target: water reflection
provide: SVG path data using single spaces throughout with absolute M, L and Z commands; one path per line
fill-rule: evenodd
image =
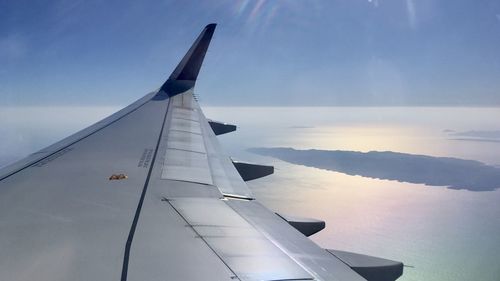
M 491 131 L 485 130 L 483 130 L 479 131 L 475 130 L 460 132 L 456 132 L 452 130 L 445 130 L 444 132 L 449 134 L 451 140 L 460 141 L 468 141 L 483 142 L 500 143 L 500 131 L 496 130 Z

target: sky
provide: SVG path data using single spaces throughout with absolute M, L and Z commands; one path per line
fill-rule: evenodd
M 390 106 L 407 105 L 430 106 L 500 106 L 500 1 L 372 0 L 282 0 L 140 1 L 0 0 L 0 106 L 52 105 L 126 105 L 160 86 L 206 24 L 216 22 L 218 26 L 197 83 L 196 91 L 203 105 L 300 106 Z

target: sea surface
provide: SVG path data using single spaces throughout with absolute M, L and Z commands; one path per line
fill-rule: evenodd
M 500 182 L 496 182 L 495 171 L 500 171 L 500 108 L 377 107 L 204 107 L 205 115 L 210 118 L 238 125 L 238 131 L 219 137 L 222 145 L 232 157 L 241 160 L 275 165 L 275 175 L 248 182 L 256 197 L 271 209 L 284 214 L 322 219 L 326 221 L 326 229 L 310 237 L 322 247 L 350 251 L 403 261 L 407 266 L 400 280 L 453 281 L 500 281 Z M 0 166 L 21 158 L 93 123 L 115 111 L 118 107 L 25 107 L 21 108 L 3 108 L 0 112 Z M 310 161 L 304 163 L 283 157 L 252 153 L 248 149 L 277 147 L 305 151 L 316 150 L 324 157 L 350 155 L 350 166 L 363 165 L 371 151 L 382 152 L 375 155 L 403 155 L 407 161 L 415 157 L 432 161 L 444 162 L 435 173 L 436 180 L 429 178 L 428 169 L 425 177 L 418 177 L 422 167 L 406 167 L 405 175 L 399 175 L 391 165 L 390 176 L 381 176 L 368 170 L 380 160 L 380 167 L 385 167 L 384 159 L 369 157 L 370 164 L 360 173 L 355 169 L 329 169 Z M 465 159 L 476 166 L 488 168 L 490 178 L 485 189 L 467 185 L 471 181 L 464 181 L 455 186 L 447 186 L 440 171 L 447 170 L 446 177 L 454 178 L 454 168 Z M 468 165 L 456 172 L 466 179 Z M 408 169 L 415 169 L 416 181 L 408 176 Z M 451 161 L 458 164 L 446 166 Z

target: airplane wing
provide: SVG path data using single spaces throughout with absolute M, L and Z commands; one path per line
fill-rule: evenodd
M 63 140 L 0 170 L 0 280 L 122 280 L 394 280 L 402 274 L 402 263 L 321 248 L 306 237 L 322 229 L 325 223 L 317 220 L 294 218 L 272 212 L 257 201 L 243 179 L 249 180 L 272 173 L 272 167 L 232 161 L 221 149 L 216 135 L 234 130 L 236 126 L 206 119 L 193 93 L 199 71 L 216 26 L 211 23 L 202 32 L 166 82 L 160 88 L 105 119 Z

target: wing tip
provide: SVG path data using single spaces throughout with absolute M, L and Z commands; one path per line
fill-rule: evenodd
M 215 29 L 217 25 L 217 23 L 209 23 L 211 24 L 207 24 L 205 27 L 205 29 L 210 29 L 215 30 Z

